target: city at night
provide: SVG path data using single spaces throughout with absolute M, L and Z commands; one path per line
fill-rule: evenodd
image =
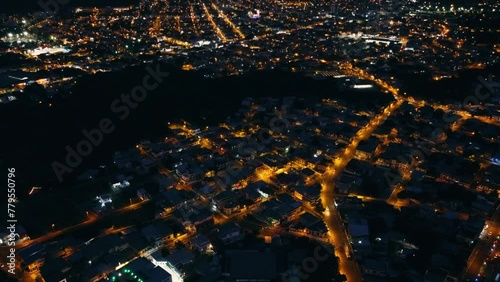
M 0 167 L 3 184 L 3 223 L 0 229 L 0 281 L 43 282 L 409 282 L 500 282 L 500 2 L 493 0 L 115 0 L 20 0 L 2 3 L 0 11 Z

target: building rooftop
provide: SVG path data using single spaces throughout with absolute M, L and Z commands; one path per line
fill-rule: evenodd
M 177 267 L 184 265 L 190 262 L 194 259 L 195 255 L 188 250 L 189 249 L 183 248 L 181 249 L 177 249 L 173 251 L 170 255 L 165 258 L 165 260 L 169 262 L 173 265 Z

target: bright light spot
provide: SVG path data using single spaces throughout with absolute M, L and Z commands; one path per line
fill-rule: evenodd
M 326 207 L 324 212 L 326 216 L 330 216 L 330 212 L 328 207 Z M 336 206 L 336 203 L 335 204 Z

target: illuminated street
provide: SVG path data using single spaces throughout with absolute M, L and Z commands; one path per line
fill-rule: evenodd
M 331 239 L 336 248 L 336 254 L 340 259 L 340 271 L 347 276 L 348 280 L 353 282 L 362 281 L 361 273 L 355 260 L 348 259 L 345 253 L 338 248 L 340 246 L 351 246 L 340 216 L 334 204 L 335 199 L 334 194 L 335 188 L 334 186 L 335 180 L 342 172 L 345 167 L 354 156 L 357 146 L 361 140 L 366 140 L 378 126 L 398 108 L 402 104 L 402 100 L 397 100 L 384 109 L 382 113 L 372 118 L 367 126 L 358 131 L 356 135 L 340 157 L 329 167 L 323 176 L 322 183 L 321 200 L 324 207 L 327 207 L 327 212 L 325 212 L 325 223 L 329 227 Z M 394 92 L 395 97 L 398 92 Z
M 481 273 L 481 269 L 485 263 L 487 257 L 490 256 L 492 246 L 494 241 L 497 240 L 498 241 L 497 235 L 500 235 L 500 212 L 498 209 L 488 223 L 488 227 L 484 229 L 484 230 L 474 248 L 467 261 L 467 266 L 464 273 L 463 278 L 466 281 L 474 281 Z
M 31 244 L 36 243 L 42 243 L 50 240 L 55 239 L 60 236 L 65 234 L 87 226 L 101 220 L 105 218 L 116 216 L 116 215 L 130 212 L 139 209 L 144 204 L 148 202 L 147 200 L 129 205 L 119 209 L 114 210 L 102 216 L 90 215 L 91 218 L 85 221 L 75 225 L 67 227 L 63 229 L 56 230 L 49 232 L 44 236 L 25 241 L 17 248 L 23 248 Z
M 0 149 L 0 163 L 4 172 L 7 225 L 0 232 L 0 281 L 45 282 L 90 281 L 94 282 L 149 281 L 178 282 L 261 281 L 363 282 L 500 281 L 500 2 L 492 0 L 429 3 L 425 1 L 183 0 L 58 1 L 6 1 L 0 14 L 0 128 L 4 135 Z

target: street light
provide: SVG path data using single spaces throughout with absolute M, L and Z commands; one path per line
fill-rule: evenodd
M 54 231 L 54 228 L 55 224 L 52 224 L 51 227 L 52 227 L 52 231 Z

